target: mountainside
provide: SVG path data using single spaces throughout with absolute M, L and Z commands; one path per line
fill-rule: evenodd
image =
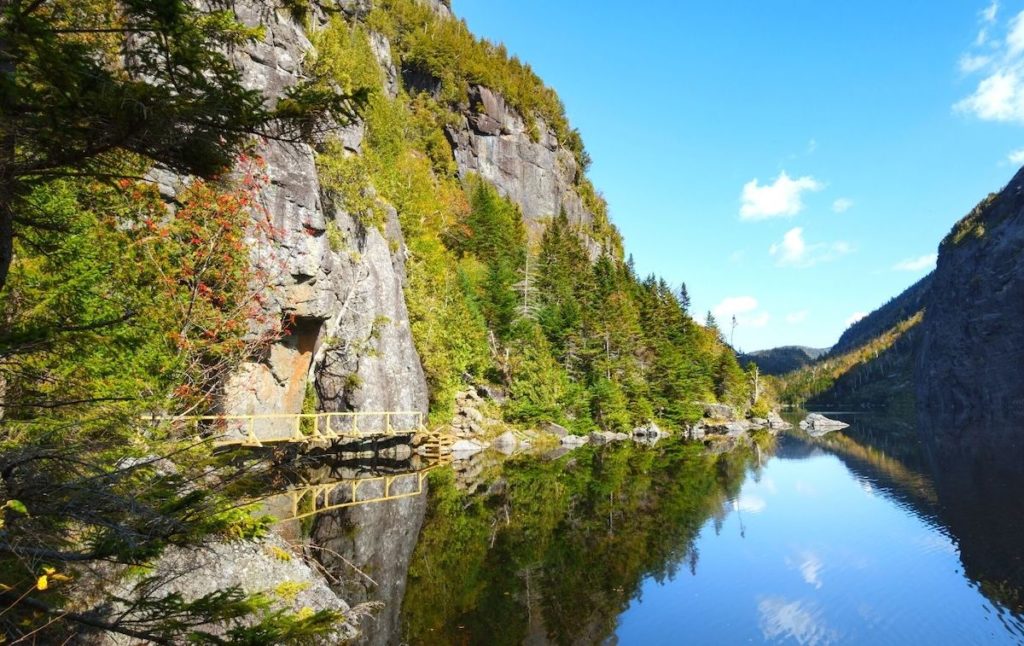
M 829 356 L 838 356 L 864 345 L 896 326 L 899 322 L 907 319 L 923 309 L 929 296 L 932 282 L 932 274 L 929 274 L 880 307 L 848 327 L 828 353 Z
M 0 601 L 19 607 L 0 618 L 0 628 L 44 643 L 66 643 L 83 616 L 91 627 L 145 641 L 194 641 L 231 625 L 238 643 L 299 643 L 359 618 L 333 591 L 314 603 L 287 586 L 271 604 L 249 572 L 299 570 L 300 555 L 266 542 L 267 522 L 245 503 L 255 494 L 250 464 L 214 449 L 214 442 L 321 441 L 313 432 L 390 432 L 406 442 L 425 426 L 436 439 L 467 433 L 484 443 L 496 427 L 534 438 L 538 428 L 602 437 L 646 427 L 682 430 L 719 402 L 744 412 L 771 409 L 718 331 L 694 322 L 685 289 L 635 274 L 603 199 L 586 175 L 590 159 L 556 92 L 501 45 L 477 39 L 444 0 L 238 0 L 232 3 L 47 0 L 0 13 L 0 107 L 6 121 L 0 161 L 0 481 L 0 568 L 22 587 L 0 590 Z M 399 536 L 381 507 L 357 514 L 361 535 L 339 542 L 377 572 L 407 559 L 423 509 L 408 503 L 413 526 Z M 117 604 L 90 574 L 95 563 L 154 573 Z M 389 586 L 374 591 L 392 602 L 381 623 L 393 625 L 406 582 L 396 572 Z M 215 579 L 189 570 L 189 553 L 213 547 L 218 567 Z M 393 547 L 388 566 L 366 556 L 381 541 Z M 190 590 L 186 600 L 154 579 L 177 578 Z M 487 417 L 465 401 L 486 392 Z M 245 549 L 215 549 L 230 539 Z M 303 564 L 302 578 L 319 576 Z
M 916 395 L 921 409 L 943 421 L 954 424 L 964 421 L 981 421 L 1015 425 L 1024 421 L 1024 256 L 1024 170 L 1020 170 L 998 194 L 990 195 L 954 227 L 941 244 L 916 361 Z
M 221 408 L 230 413 L 299 412 L 303 407 L 331 411 L 430 411 L 439 422 L 451 415 L 453 393 L 466 378 L 497 381 L 511 392 L 510 417 L 524 422 L 557 421 L 583 432 L 596 426 L 623 430 L 656 416 L 675 426 L 698 414 L 691 402 L 718 399 L 744 406 L 748 387 L 730 348 L 695 324 L 663 280 L 636 278 L 624 261 L 620 236 L 609 220 L 607 206 L 585 175 L 589 159 L 578 134 L 568 123 L 557 95 L 501 46 L 475 39 L 444 3 L 407 0 L 343 3 L 337 16 L 310 5 L 311 30 L 302 29 L 289 16 L 242 3 L 241 17 L 250 25 L 269 23 L 268 39 L 237 59 L 247 83 L 275 102 L 299 76 L 326 77 L 343 87 L 365 90 L 369 100 L 356 123 L 306 143 L 267 142 L 262 149 L 270 182 L 261 194 L 282 234 L 276 278 L 264 315 L 289 317 L 288 335 L 235 374 L 226 386 Z
M 802 346 L 784 346 L 780 347 L 740 354 L 738 358 L 741 364 L 745 368 L 754 362 L 763 374 L 777 376 L 796 370 L 811 363 L 828 352 L 828 349 L 811 348 Z
M 1024 418 L 1024 350 L 1020 341 L 1024 336 L 1024 169 L 999 192 L 990 195 L 954 226 L 940 244 L 936 270 L 848 329 L 821 362 L 785 376 L 786 398 L 813 406 L 851 406 L 857 408 L 916 410 L 929 419 L 929 427 L 950 429 L 976 423 L 989 428 L 1020 423 Z

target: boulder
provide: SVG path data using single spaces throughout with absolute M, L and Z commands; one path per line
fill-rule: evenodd
M 466 459 L 473 455 L 483 450 L 484 446 L 476 442 L 470 440 L 460 439 L 453 444 L 451 448 L 453 459 L 458 460 Z
M 800 422 L 800 427 L 812 435 L 823 435 L 823 434 L 848 427 L 849 425 L 841 421 L 829 419 L 823 415 L 816 413 L 811 413 L 804 420 Z
M 476 388 L 477 393 L 481 398 L 493 401 L 499 404 L 504 403 L 507 398 L 505 391 L 501 387 L 490 385 L 481 385 Z
M 710 403 L 698 403 L 703 409 L 703 416 L 706 418 L 727 420 L 731 421 L 737 419 L 736 411 L 730 406 L 724 404 Z
M 633 435 L 637 437 L 641 437 L 657 439 L 663 438 L 669 435 L 663 431 L 652 421 L 645 425 L 634 428 Z
M 574 447 L 578 447 L 586 444 L 590 442 L 590 438 L 587 436 L 567 435 L 562 437 L 560 442 L 563 446 Z
M 571 452 L 571 448 L 567 446 L 560 446 L 549 451 L 542 456 L 542 459 L 546 461 L 551 461 L 556 460 Z
M 749 423 L 745 421 L 736 421 L 734 422 L 730 422 L 722 426 L 727 436 L 732 437 L 737 437 L 746 433 L 752 428 Z
M 560 438 L 563 438 L 569 435 L 569 431 L 564 427 L 558 424 L 552 422 L 548 422 L 543 426 L 543 430 Z
M 792 428 L 792 424 L 784 420 L 777 411 L 772 411 L 768 416 L 767 420 L 768 422 L 768 427 L 773 430 L 787 430 Z
M 461 411 L 461 415 L 467 418 L 473 422 L 479 423 L 483 422 L 484 418 L 483 414 L 475 408 L 466 406 Z
M 514 451 L 519 445 L 519 441 L 515 434 L 511 431 L 506 431 L 492 442 L 492 447 L 503 451 L 507 449 Z

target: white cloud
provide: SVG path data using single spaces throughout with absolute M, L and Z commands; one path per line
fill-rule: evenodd
M 738 511 L 756 514 L 762 512 L 767 506 L 767 502 L 761 497 L 754 495 L 741 495 L 738 499 L 733 501 L 733 508 Z
M 893 267 L 894 270 L 899 271 L 918 272 L 926 269 L 930 269 L 934 268 L 937 258 L 937 254 L 933 253 L 918 257 L 905 259 L 897 263 Z
M 803 237 L 803 230 L 800 226 L 792 229 L 785 234 L 781 243 L 772 244 L 770 251 L 771 255 L 776 256 L 778 260 L 779 264 L 797 264 L 803 261 L 806 254 L 806 244 Z
M 1024 10 L 1011 19 L 1007 27 L 1007 35 L 1004 42 L 993 41 L 983 52 L 968 52 L 961 56 L 959 63 L 961 71 L 968 74 L 982 72 L 983 76 L 972 93 L 955 104 L 954 110 L 986 121 L 1009 122 L 1024 124 Z M 988 27 L 996 22 L 999 5 L 994 3 L 980 14 L 983 27 L 975 43 L 976 47 L 986 46 L 988 42 Z
M 989 27 L 995 24 L 999 8 L 998 1 L 993 1 L 988 7 L 980 12 L 980 21 L 982 25 L 975 39 L 975 45 L 979 47 L 985 45 L 988 41 Z
M 809 191 L 817 191 L 825 188 L 823 184 L 810 176 L 805 176 L 795 179 L 790 178 L 783 170 L 772 184 L 761 185 L 757 177 L 744 185 L 741 198 L 742 203 L 740 213 L 742 220 L 757 220 L 796 215 L 804 209 L 803 194 Z
M 1006 39 L 1006 45 L 1009 55 L 1015 55 L 1021 53 L 1024 49 L 1024 10 L 1010 21 L 1009 32 Z
M 758 312 L 759 303 L 756 299 L 750 296 L 727 297 L 711 309 L 712 313 L 719 322 L 720 326 L 726 327 L 730 325 L 732 317 L 736 317 L 738 326 L 743 327 L 763 328 L 772 320 L 770 314 L 766 312 Z
M 1010 69 L 1002 69 L 981 81 L 974 93 L 956 104 L 955 109 L 960 112 L 972 114 L 982 120 L 1004 122 L 1024 122 L 1024 88 L 1016 70 Z
M 867 316 L 867 313 L 861 312 L 855 312 L 845 321 L 845 325 L 848 327 L 861 320 Z
M 959 60 L 958 65 L 961 72 L 965 74 L 970 74 L 982 70 L 992 62 L 992 57 L 985 55 L 964 54 Z
M 746 327 L 763 328 L 770 322 L 771 318 L 770 314 L 766 312 L 761 312 L 757 314 L 749 317 L 738 317 L 740 323 Z
M 716 318 L 724 319 L 736 315 L 750 312 L 757 309 L 758 305 L 758 301 L 754 298 L 749 296 L 739 296 L 735 297 L 728 297 L 711 309 Z
M 785 560 L 787 565 L 799 570 L 804 581 L 818 590 L 822 587 L 821 573 L 824 568 L 824 564 L 820 556 L 815 552 L 808 550 L 802 550 L 795 559 L 788 557 Z
M 786 322 L 792 324 L 800 323 L 806 320 L 809 314 L 809 310 L 802 310 L 793 312 L 786 315 L 785 318 Z
M 997 0 L 993 0 L 989 6 L 981 12 L 982 21 L 987 24 L 991 24 L 995 22 L 999 8 L 999 4 Z
M 852 247 L 847 242 L 822 243 L 808 244 L 804 239 L 802 227 L 796 227 L 785 233 L 781 242 L 772 244 L 769 249 L 770 254 L 775 258 L 777 266 L 788 266 L 804 268 L 833 260 L 852 251 Z
M 837 199 L 833 203 L 832 208 L 833 212 L 840 214 L 846 212 L 855 205 L 852 199 L 842 197 Z
M 1018 165 L 1024 165 L 1024 148 L 1023 148 L 1012 151 L 1007 157 L 1007 159 L 1011 164 Z

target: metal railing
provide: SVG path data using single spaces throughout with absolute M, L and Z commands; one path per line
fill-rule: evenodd
M 298 443 L 406 435 L 421 431 L 424 427 L 424 414 L 420 411 L 346 411 L 342 412 L 297 413 L 274 413 L 231 415 L 205 415 L 150 418 L 159 421 L 165 421 L 174 424 L 194 424 L 197 432 L 217 432 L 220 436 L 214 443 L 218 446 L 232 445 L 259 446 L 269 442 L 294 442 Z M 289 429 L 286 433 L 270 437 L 259 437 L 256 431 L 278 431 Z M 233 432 L 238 437 L 230 437 Z
M 429 472 L 441 465 L 436 464 L 416 472 L 352 480 L 320 485 L 312 485 L 284 492 L 291 505 L 291 515 L 286 518 L 279 518 L 280 521 L 301 519 L 325 512 L 355 506 L 396 500 L 418 496 L 424 493 L 423 483 Z M 415 481 L 415 489 L 394 493 L 393 488 L 396 482 L 410 482 Z M 382 487 L 368 496 L 359 498 L 360 488 L 368 488 L 374 483 L 382 483 Z M 346 492 L 348 499 L 337 502 L 339 495 Z

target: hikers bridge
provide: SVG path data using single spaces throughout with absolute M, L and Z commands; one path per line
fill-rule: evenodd
M 347 411 L 341 412 L 293 413 L 274 413 L 157 417 L 152 419 L 169 423 L 177 429 L 189 431 L 198 436 L 215 436 L 214 445 L 219 447 L 228 446 L 261 447 L 265 445 L 285 443 L 299 444 L 349 442 L 413 435 L 426 432 L 424 414 L 419 411 Z

